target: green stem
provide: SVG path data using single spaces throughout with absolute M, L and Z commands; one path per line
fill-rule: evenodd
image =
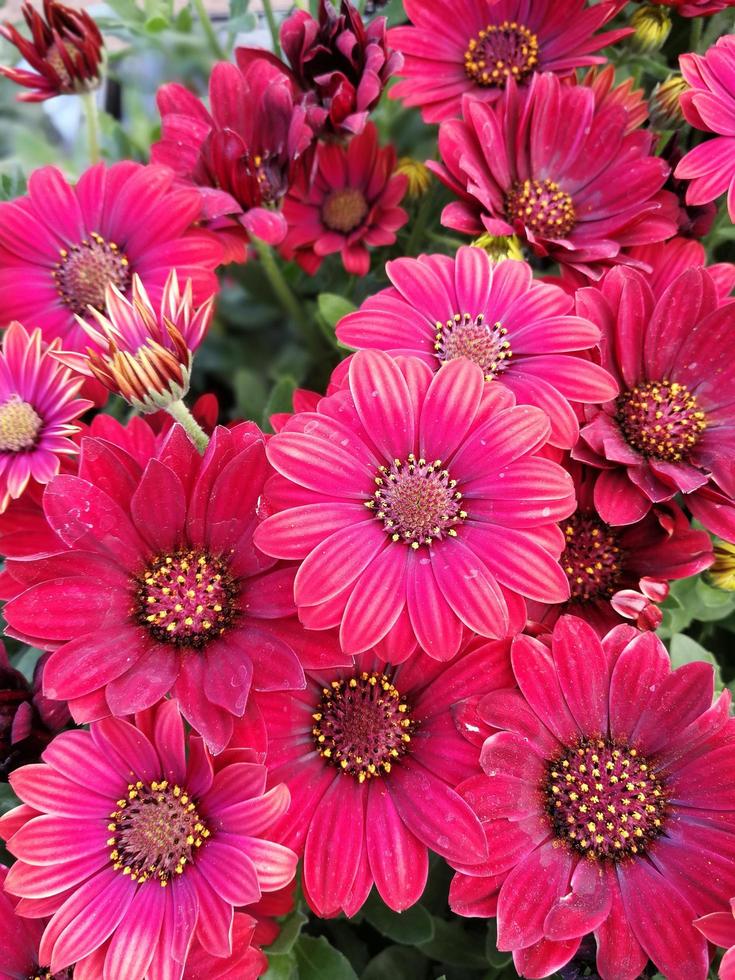
M 211 51 L 214 57 L 219 61 L 226 60 L 226 56 L 221 46 L 216 34 L 211 20 L 205 7 L 204 0 L 193 0 L 194 6 L 196 10 Z
M 175 421 L 181 424 L 189 436 L 199 452 L 203 454 L 206 449 L 210 439 L 193 416 L 183 400 L 178 400 L 168 405 L 166 409 Z
M 263 0 L 263 7 L 268 26 L 271 34 L 273 49 L 276 56 L 280 56 L 280 45 L 278 27 L 272 5 L 271 0 Z
M 270 246 L 264 241 L 252 235 L 250 240 L 258 253 L 262 267 L 269 281 L 272 290 L 282 308 L 298 326 L 309 350 L 316 352 L 320 350 L 320 342 L 311 322 L 287 282 Z
M 688 50 L 692 52 L 698 52 L 698 48 L 701 40 L 703 28 L 703 17 L 694 17 L 692 20 Z
M 91 164 L 95 164 L 99 162 L 101 158 L 99 135 L 99 116 L 95 90 L 81 94 L 86 123 L 89 159 Z
M 425 229 L 431 208 L 432 202 L 432 196 L 429 192 L 424 195 L 416 214 L 405 249 L 405 254 L 411 256 L 415 255 L 417 247 L 421 245 L 421 239 Z

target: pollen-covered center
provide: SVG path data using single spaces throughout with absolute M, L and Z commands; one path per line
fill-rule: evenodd
M 71 90 L 73 80 L 66 66 L 62 52 L 74 61 L 73 53 L 70 51 L 69 47 L 59 40 L 50 47 L 45 56 L 45 61 L 56 73 L 62 87 Z
M 74 968 L 72 966 L 56 972 L 52 973 L 50 969 L 46 969 L 39 967 L 33 974 L 29 975 L 28 980 L 72 980 Z
M 617 420 L 624 437 L 631 447 L 644 455 L 662 461 L 673 462 L 686 461 L 707 426 L 706 414 L 699 409 L 697 400 L 685 384 L 664 380 L 643 382 L 617 398 Z
M 461 357 L 467 358 L 480 366 L 487 381 L 493 380 L 507 365 L 507 361 L 512 357 L 510 342 L 506 339 L 507 329 L 499 322 L 492 323 L 485 320 L 484 314 L 458 313 L 444 323 L 437 321 L 434 348 L 436 356 L 441 363 Z
M 345 188 L 333 191 L 323 203 L 321 213 L 324 224 L 330 229 L 345 234 L 349 233 L 358 227 L 367 215 L 369 208 L 363 193 L 358 188 Z
M 221 559 L 196 550 L 182 550 L 175 553 L 156 557 L 148 566 L 143 574 L 135 579 L 137 608 L 136 617 L 157 640 L 183 646 L 199 648 L 223 633 L 234 617 L 238 589 L 226 563 Z
M 314 722 L 312 732 L 318 752 L 323 758 L 343 772 L 357 778 L 361 783 L 370 778 L 390 772 L 392 766 L 408 749 L 416 724 L 411 718 L 409 707 L 387 675 L 373 672 L 362 672 L 348 679 L 335 680 L 322 689 L 322 698 L 312 717 Z
M 172 875 L 181 873 L 210 834 L 200 817 L 195 803 L 184 789 L 163 779 L 149 784 L 139 781 L 129 784 L 127 794 L 116 802 L 116 808 L 110 815 L 108 845 L 111 849 L 109 856 L 114 868 L 138 883 L 154 878 L 164 887 Z
M 560 561 L 569 581 L 572 600 L 588 600 L 598 597 L 609 597 L 615 592 L 621 577 L 623 556 L 616 531 L 594 515 L 577 512 L 568 519 L 564 526 L 566 545 Z
M 507 220 L 514 225 L 520 224 L 538 236 L 546 238 L 563 238 L 569 234 L 577 221 L 571 196 L 560 188 L 556 182 L 547 178 L 543 180 L 527 180 L 515 183 L 506 195 L 505 210 Z
M 17 395 L 12 395 L 7 401 L 0 406 L 0 450 L 7 452 L 18 452 L 32 448 L 35 444 L 43 422 L 31 404 L 23 400 Z
M 468 513 L 463 509 L 462 494 L 456 489 L 457 485 L 439 459 L 431 462 L 410 453 L 406 460 L 395 459 L 391 464 L 380 467 L 374 481 L 377 487 L 372 499 L 365 502 L 365 506 L 375 513 L 394 542 L 402 541 L 415 549 L 446 537 L 457 537 L 456 526 L 466 519 Z
M 110 283 L 124 292 L 130 283 L 130 271 L 128 259 L 114 242 L 108 242 L 95 232 L 89 238 L 60 252 L 61 259 L 52 272 L 58 292 L 66 304 L 75 314 L 82 315 L 88 313 L 88 305 L 104 312 L 105 308 L 105 290 Z
M 561 755 L 547 764 L 547 771 L 542 790 L 545 798 L 546 810 L 556 837 L 576 851 L 595 859 L 618 861 L 624 858 L 645 853 L 649 846 L 663 833 L 667 815 L 667 789 L 646 758 L 633 747 L 606 739 L 586 738 L 576 747 L 566 749 Z
M 470 40 L 464 55 L 464 66 L 466 75 L 481 87 L 491 87 L 504 88 L 510 76 L 520 82 L 537 69 L 539 57 L 539 45 L 537 36 L 527 27 L 514 21 L 506 21 L 496 25 L 489 25 Z

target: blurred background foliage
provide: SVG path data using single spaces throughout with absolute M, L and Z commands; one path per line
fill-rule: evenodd
M 324 388 L 332 368 L 345 354 L 333 332 L 339 318 L 387 283 L 383 264 L 392 257 L 429 251 L 453 254 L 462 241 L 440 227 L 439 215 L 450 194 L 434 180 L 425 195 L 404 201 L 410 217 L 394 246 L 375 251 L 370 275 L 359 279 L 345 275 L 338 256 L 331 256 L 313 278 L 291 263 L 281 268 L 302 309 L 302 331 L 283 309 L 256 261 L 224 269 L 217 317 L 209 337 L 197 355 L 192 397 L 207 391 L 217 393 L 222 419 L 251 418 L 268 430 L 271 413 L 290 410 L 295 387 Z M 448 913 L 447 895 L 451 871 L 436 859 L 422 903 L 399 916 L 373 897 L 354 919 L 319 920 L 305 914 L 302 902 L 288 918 L 270 953 L 268 980 L 486 980 L 517 977 L 509 955 L 496 952 L 494 921 L 464 920 Z M 229 57 L 237 44 L 270 46 L 270 34 L 263 10 L 249 9 L 249 0 L 231 0 L 202 18 L 202 0 L 111 0 L 88 7 L 105 35 L 108 48 L 108 79 L 100 95 L 102 156 L 109 161 L 127 158 L 145 162 L 160 130 L 154 93 L 163 82 L 178 81 L 205 98 L 212 62 Z M 0 78 L 0 200 L 22 194 L 30 171 L 53 162 L 73 178 L 89 164 L 81 101 L 72 95 L 33 105 L 16 103 L 16 86 Z M 705 575 L 673 583 L 660 633 L 669 646 L 674 666 L 697 659 L 714 663 L 719 685 L 735 690 L 735 593 L 714 587 Z M 620 83 L 630 76 L 648 95 L 676 70 L 679 53 L 705 50 L 721 35 L 735 30 L 733 10 L 710 17 L 687 20 L 673 16 L 673 28 L 662 50 L 641 55 L 626 41 L 607 51 Z M 437 156 L 437 127 L 424 124 L 418 113 L 384 97 L 373 116 L 384 142 L 393 142 L 399 155 L 421 160 Z M 710 261 L 735 260 L 734 231 L 723 201 L 705 244 Z M 30 680 L 40 652 L 9 642 L 12 662 Z M 584 948 L 563 973 L 565 980 L 594 976 L 591 951 Z M 366 15 L 386 16 L 392 25 L 406 19 L 401 0 L 367 6 Z M 682 152 L 704 137 L 686 127 L 679 135 Z M 17 803 L 7 783 L 0 783 L 0 812 Z M 0 63 L 14 63 L 17 52 L 0 38 Z M 19 10 L 0 3 L 0 19 L 19 22 Z M 616 20 L 626 24 L 638 5 L 630 2 Z M 123 417 L 128 409 L 112 399 L 106 410 Z M 540 274 L 551 270 L 539 260 L 529 257 Z M 660 150 L 675 133 L 661 133 Z M 308 346 L 303 340 L 305 326 L 312 339 Z

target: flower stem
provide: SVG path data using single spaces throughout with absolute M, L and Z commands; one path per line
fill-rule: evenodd
M 313 352 L 318 352 L 321 346 L 317 335 L 311 322 L 287 282 L 270 246 L 261 239 L 251 235 L 251 240 L 258 253 L 262 267 L 269 281 L 272 291 L 283 309 L 297 325 L 308 348 Z
M 213 56 L 219 61 L 226 60 L 226 56 L 220 44 L 211 21 L 204 4 L 204 0 L 192 0 Z
M 273 49 L 276 56 L 280 56 L 280 45 L 278 27 L 272 5 L 271 0 L 263 0 L 263 8 L 270 32 L 272 40 Z
M 98 163 L 101 158 L 99 135 L 99 115 L 95 91 L 85 92 L 81 95 L 86 123 L 89 160 L 92 165 Z
M 209 438 L 191 413 L 182 399 L 169 404 L 166 409 L 175 421 L 181 424 L 199 452 L 202 455 L 207 447 L 209 442 Z
M 423 235 L 431 209 L 432 203 L 432 195 L 427 193 L 423 198 L 416 213 L 411 229 L 408 241 L 406 245 L 405 254 L 411 256 L 415 255 L 417 247 L 421 245 Z

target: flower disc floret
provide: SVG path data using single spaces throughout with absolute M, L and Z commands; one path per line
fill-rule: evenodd
M 464 65 L 467 76 L 480 86 L 486 87 L 491 86 L 502 88 L 511 76 L 518 80 L 523 80 L 534 71 L 538 64 L 539 46 L 538 37 L 525 25 L 512 21 L 505 20 L 499 24 L 489 24 L 470 40 L 464 56 Z
M 0 451 L 18 452 L 22 450 L 31 449 L 36 443 L 43 421 L 31 404 L 14 394 L 0 406 Z
M 127 257 L 114 242 L 109 242 L 96 233 L 92 233 L 89 238 L 60 250 L 60 259 L 53 272 L 59 294 L 63 301 L 75 315 L 87 315 L 89 306 L 105 312 L 106 289 L 109 285 L 113 285 L 124 293 L 130 284 L 130 269 Z
M 700 410 L 696 396 L 691 393 L 686 385 L 673 381 L 644 381 L 618 398 L 618 419 L 621 430 L 630 445 L 645 456 L 676 462 L 687 460 L 707 426 L 706 414 Z

